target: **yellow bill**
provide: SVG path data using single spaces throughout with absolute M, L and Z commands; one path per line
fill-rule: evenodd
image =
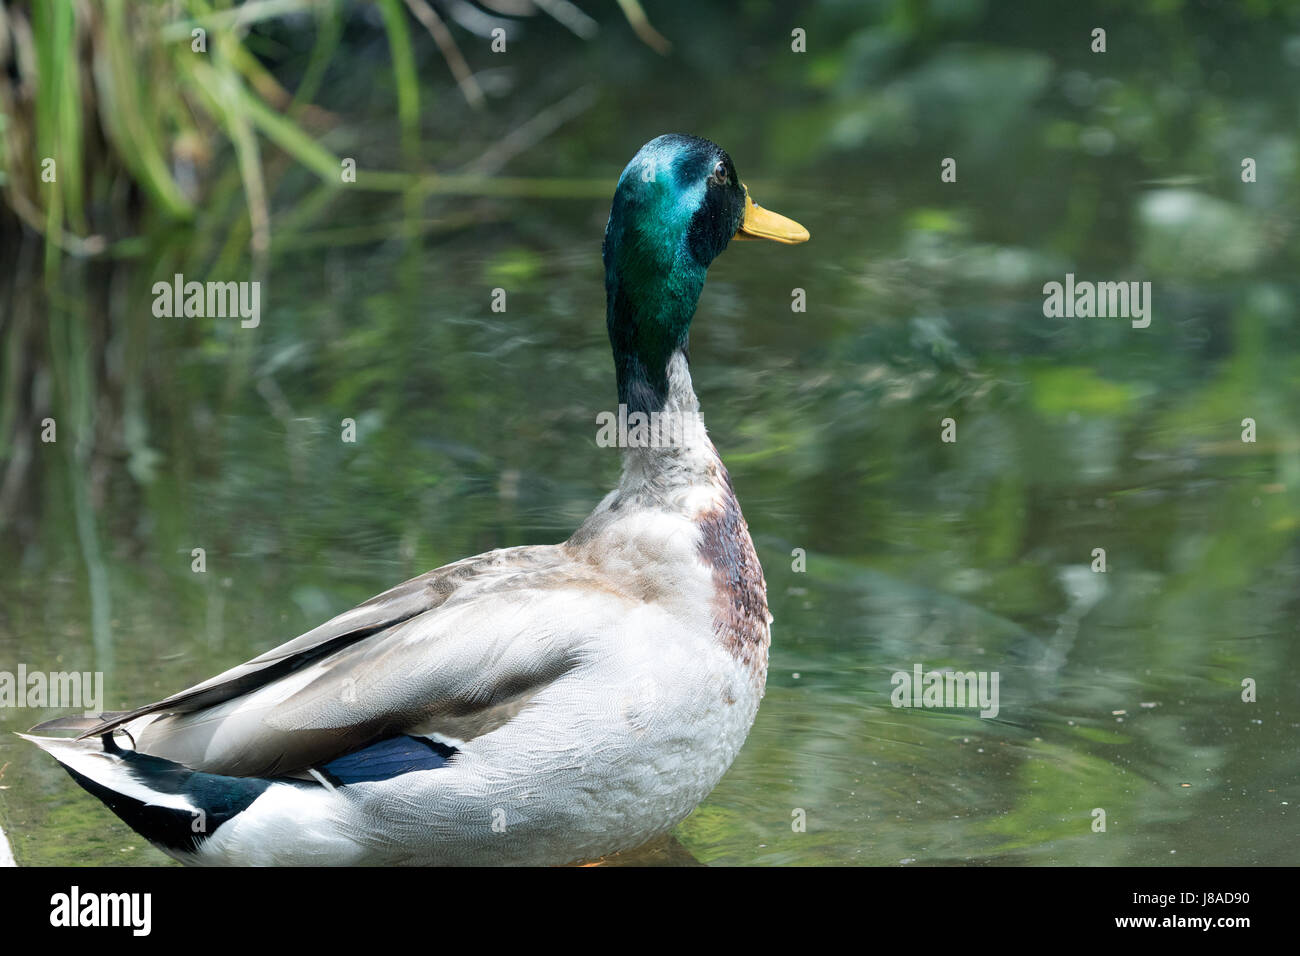
M 810 237 L 808 230 L 793 220 L 759 206 L 753 202 L 747 187 L 742 183 L 746 196 L 744 217 L 734 239 L 767 239 L 787 244 L 795 244 L 807 241 Z

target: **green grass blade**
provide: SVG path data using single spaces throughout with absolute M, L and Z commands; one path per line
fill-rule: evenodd
M 398 115 L 401 132 L 403 151 L 409 161 L 414 161 L 419 155 L 419 86 L 405 9 L 400 0 L 378 0 L 388 38 L 398 101 Z

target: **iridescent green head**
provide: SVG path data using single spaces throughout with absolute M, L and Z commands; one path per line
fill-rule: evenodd
M 806 241 L 809 233 L 796 223 L 756 206 L 749 197 L 728 154 L 709 140 L 669 133 L 645 144 L 622 173 L 614 197 L 603 246 L 607 297 L 607 322 L 618 377 L 619 401 L 634 411 L 658 411 L 667 399 L 667 365 L 674 354 L 687 348 L 690 325 L 709 265 L 733 238 L 768 238 L 787 243 Z

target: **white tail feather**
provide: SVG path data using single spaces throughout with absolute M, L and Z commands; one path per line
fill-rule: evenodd
M 36 745 L 54 757 L 59 763 L 102 786 L 122 795 L 151 806 L 157 806 L 192 812 L 198 809 L 182 795 L 157 792 L 139 781 L 127 768 L 125 761 L 116 754 L 105 752 L 100 738 L 82 740 L 34 736 L 20 733 L 18 736 Z

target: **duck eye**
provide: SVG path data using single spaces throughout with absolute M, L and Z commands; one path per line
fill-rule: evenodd
M 726 166 L 724 162 L 720 161 L 714 167 L 711 179 L 715 183 L 719 185 L 724 185 L 728 183 L 729 179 Z

